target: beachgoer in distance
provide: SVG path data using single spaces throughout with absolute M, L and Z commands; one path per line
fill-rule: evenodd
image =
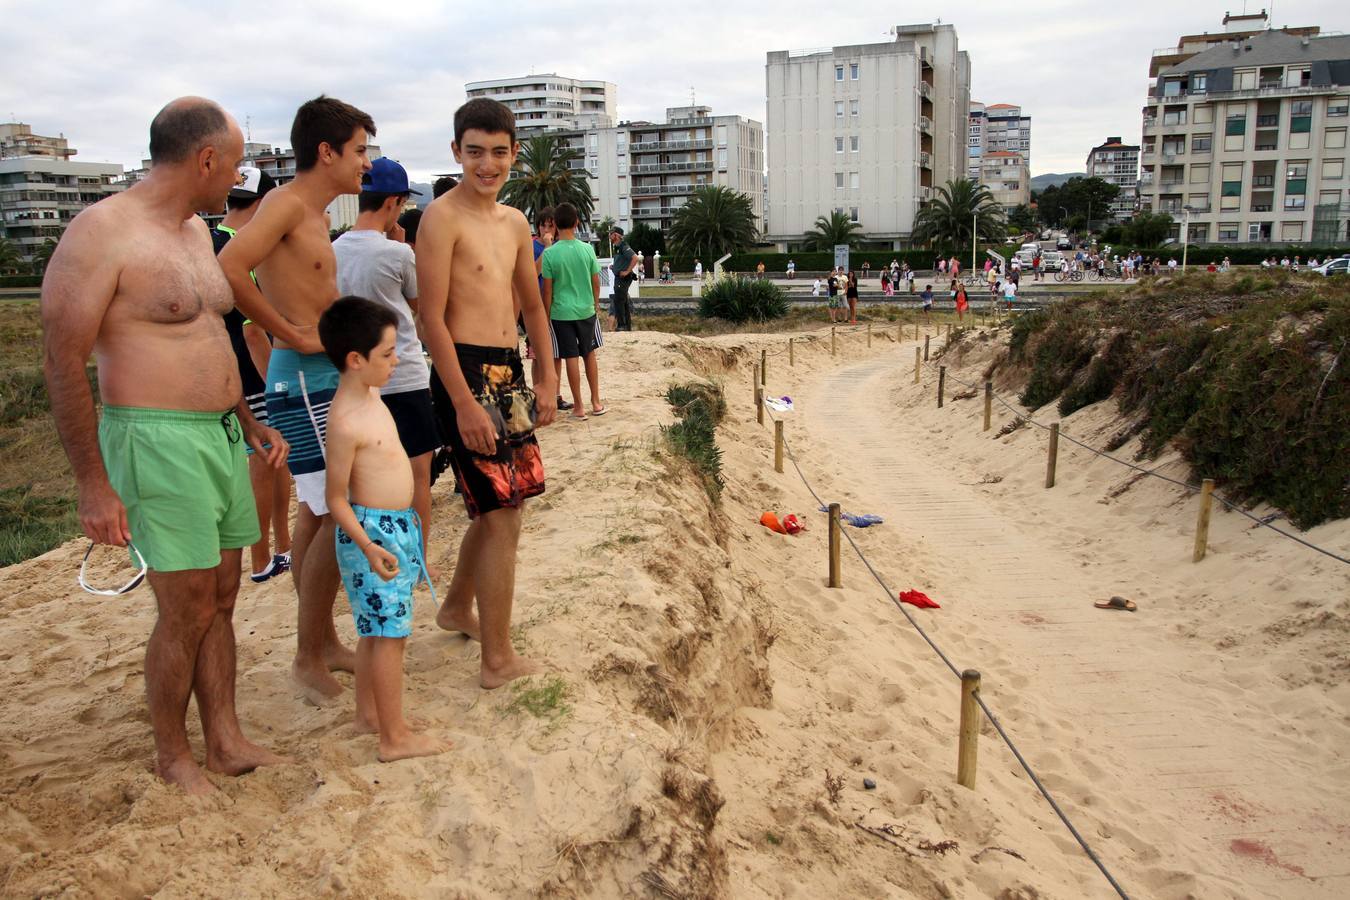
M 378 757 L 382 762 L 441 753 L 451 749 L 451 742 L 411 730 L 402 713 L 404 649 L 411 630 L 414 591 L 419 581 L 431 582 L 425 565 L 423 521 L 411 505 L 416 491 L 414 471 L 403 448 L 401 432 L 381 391 L 401 363 L 398 354 L 400 316 L 386 304 L 350 295 L 330 305 L 319 321 L 319 331 L 325 350 L 342 375 L 330 408 L 327 436 L 328 476 L 326 480 L 327 503 L 335 525 L 336 555 L 358 634 L 355 686 L 356 727 L 359 731 L 379 734 Z
M 121 547 L 132 541 L 148 567 L 159 615 L 147 645 L 144 671 L 158 776 L 194 795 L 216 790 L 193 757 L 184 722 L 190 696 L 195 693 L 206 745 L 205 766 L 213 772 L 236 775 L 285 760 L 251 743 L 243 735 L 235 711 L 236 662 L 232 615 L 240 577 L 242 549 L 260 538 L 244 449 L 246 444 L 273 466 L 282 466 L 288 447 L 281 435 L 256 421 L 244 403 L 238 369 L 222 316 L 232 305 L 231 291 L 214 259 L 208 230 L 197 211 L 219 212 L 237 179 L 244 141 L 239 125 L 210 100 L 189 96 L 171 102 L 156 115 L 150 127 L 151 172 L 138 184 L 82 211 L 69 226 L 45 273 L 41 302 L 46 383 L 53 417 L 77 482 L 81 528 L 92 541 Z M 103 418 L 97 417 L 85 366 L 92 353 L 97 363 Z
M 846 299 L 848 304 L 850 324 L 857 324 L 857 309 L 859 293 L 858 286 L 858 277 L 856 271 L 850 271 L 847 276 L 845 291 Z
M 703 276 L 703 267 L 701 262 L 696 257 L 694 264 L 694 277 L 699 280 L 701 280 Z
M 219 258 L 240 310 L 276 338 L 266 375 L 268 420 L 285 435 L 293 450 L 288 461 L 300 503 L 295 526 L 292 569 L 299 601 L 296 656 L 290 672 L 307 699 L 317 704 L 336 697 L 344 690 L 330 671 L 353 671 L 356 657 L 338 639 L 332 614 L 339 578 L 333 547 L 333 525 L 326 506 L 323 438 L 328 407 L 337 388 L 338 372 L 324 354 L 315 328 L 322 313 L 337 297 L 335 255 L 329 238 L 326 208 L 339 195 L 360 193 L 364 174 L 371 168 L 366 145 L 376 128 L 369 115 L 337 99 L 321 96 L 302 105 L 294 118 L 291 137 L 298 171 L 294 180 L 267 194 L 253 219 L 226 245 Z M 248 273 L 256 270 L 259 282 L 255 284 Z
M 590 244 L 576 239 L 575 232 L 578 222 L 578 210 L 569 203 L 561 203 L 554 212 L 559 238 L 543 255 L 543 305 L 549 316 L 552 333 L 555 370 L 560 378 L 564 363 L 573 400 L 572 418 L 579 421 L 587 418 L 580 388 L 579 358 L 583 364 L 590 393 L 591 415 L 603 415 L 607 410 L 600 398 L 596 351 L 603 343 L 598 318 L 600 311 L 600 265 Z
M 786 275 L 789 280 L 795 279 L 795 273 L 796 269 L 795 260 L 789 259 L 786 266 Z
M 629 292 L 632 282 L 637 278 L 636 271 L 642 260 L 631 248 L 624 239 L 624 230 L 616 225 L 611 231 L 609 238 L 613 251 L 613 260 L 612 267 L 614 279 L 611 300 L 611 318 L 613 322 L 612 329 L 620 331 L 632 331 L 632 306 Z
M 442 175 L 433 184 L 433 199 L 437 199 L 455 187 L 458 183 L 458 179 L 450 175 Z
M 519 152 L 513 111 L 496 101 L 479 97 L 460 107 L 455 113 L 452 152 L 465 169 L 462 183 L 426 207 L 419 231 L 418 275 L 424 341 L 433 359 L 432 385 L 444 434 L 450 443 L 453 466 L 471 522 L 462 540 L 453 580 L 436 618 L 439 627 L 477 637 L 482 641 L 480 684 L 489 689 L 540 670 L 537 664 L 517 655 L 509 638 L 523 500 L 545 491 L 544 471 L 533 429 L 553 422 L 557 392 L 547 315 L 542 305 L 532 259 L 529 223 L 520 211 L 496 202 Z M 517 342 L 512 290 L 519 296 L 526 329 L 536 354 L 533 393 L 525 383 Z
M 836 323 L 838 313 L 843 307 L 843 301 L 839 295 L 839 276 L 837 270 L 831 270 L 827 278 L 827 292 L 828 296 L 827 305 L 829 320 Z
M 963 283 L 958 280 L 953 282 L 955 288 L 954 301 L 959 320 L 963 321 L 964 317 L 964 313 L 968 307 L 968 299 L 965 287 Z
M 418 307 L 415 253 L 397 238 L 398 218 L 412 191 L 404 167 L 388 157 L 374 160 L 358 199 L 358 216 L 354 227 L 332 242 L 336 260 L 338 293 L 374 300 L 392 310 L 397 320 L 398 365 L 379 391 L 395 422 L 399 439 L 412 467 L 414 489 L 412 505 L 419 515 L 424 540 L 431 527 L 431 475 L 433 454 L 441 445 L 430 389 L 429 369 L 425 361 L 416 322 Z
M 535 234 L 532 241 L 532 249 L 539 290 L 542 298 L 543 289 L 542 258 L 543 252 L 557 240 L 557 231 L 553 207 L 544 207 L 535 213 Z M 533 383 L 534 354 L 527 335 L 525 339 L 526 351 L 526 358 L 531 360 L 531 378 Z M 574 407 L 559 394 L 557 398 L 557 409 L 566 411 Z M 516 297 L 516 306 L 518 329 L 523 327 L 523 318 L 520 312 L 520 300 Z M 614 327 L 611 319 L 610 330 Z
M 289 475 L 278 470 L 257 454 L 249 453 L 248 467 L 261 534 L 259 540 L 250 547 L 251 582 L 261 583 L 289 570 L 291 562 L 289 520 L 291 487 Z M 264 396 L 265 383 L 260 372 L 266 371 L 266 359 L 270 357 L 270 346 L 265 335 L 234 307 L 223 317 L 237 361 L 245 400 L 253 416 L 262 424 L 267 424 Z M 215 254 L 219 253 L 237 231 L 251 220 L 263 196 L 277 185 L 269 174 L 254 167 L 240 167 L 241 182 L 227 195 L 225 216 L 211 233 Z M 270 536 L 275 532 L 277 553 L 272 552 Z M 262 357 L 262 365 L 255 364 L 255 356 Z
M 929 324 L 931 319 L 931 314 L 933 302 L 933 293 L 931 284 L 926 284 L 920 295 L 922 303 L 922 308 L 925 320 L 925 324 Z
M 415 251 L 416 234 L 422 213 L 420 209 L 414 208 L 402 212 L 397 219 L 397 223 L 403 234 L 402 241 Z

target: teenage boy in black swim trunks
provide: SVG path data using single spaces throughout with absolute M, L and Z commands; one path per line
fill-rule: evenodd
M 462 540 L 454 576 L 437 618 L 438 626 L 482 639 L 480 685 L 490 689 L 539 670 L 539 666 L 515 653 L 509 635 L 523 500 L 544 491 L 544 471 L 533 429 L 552 423 L 558 390 L 547 320 L 539 294 L 529 224 L 520 211 L 496 202 L 518 153 L 513 112 L 501 103 L 483 98 L 467 103 L 455 112 L 453 153 L 464 169 L 462 182 L 427 207 L 419 227 L 417 269 L 424 340 L 433 358 L 432 391 L 452 453 L 452 464 L 471 522 Z M 513 288 L 535 356 L 533 392 L 526 384 L 518 350 Z

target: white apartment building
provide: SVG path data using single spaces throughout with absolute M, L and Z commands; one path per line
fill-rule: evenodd
M 1031 130 L 1031 117 L 1023 115 L 1020 106 L 1003 103 L 987 105 L 973 101 L 969 106 L 967 178 L 979 181 L 983 155 L 993 152 L 1016 152 L 1021 154 L 1030 168 Z
M 1026 159 L 1020 152 L 1011 150 L 996 150 L 984 153 L 981 159 L 978 182 L 988 188 L 992 197 L 1007 212 L 1020 205 L 1030 205 L 1030 174 Z
M 518 139 L 523 139 L 548 131 L 610 128 L 616 123 L 617 87 L 613 83 L 593 80 L 581 80 L 549 73 L 466 83 L 465 90 L 469 99 L 487 97 L 501 102 L 514 111 Z
M 784 251 L 813 227 L 817 218 L 838 210 L 862 225 L 864 241 L 889 243 L 897 248 L 909 238 L 918 209 L 933 196 L 934 187 L 966 175 L 970 64 L 952 25 L 921 24 L 895 27 L 892 42 L 804 50 L 772 51 L 767 54 L 768 196 L 766 237 Z
M 49 239 L 58 239 L 66 226 L 84 208 L 124 188 L 120 181 L 124 170 L 117 164 L 79 162 L 69 159 L 77 153 L 64 139 L 33 135 L 29 126 L 21 123 L 0 124 L 0 234 L 15 245 L 26 261 L 31 262 L 34 251 Z
M 1093 148 L 1087 156 L 1085 171 L 1087 177 L 1096 177 L 1118 186 L 1120 190 L 1109 211 L 1109 217 L 1116 222 L 1128 220 L 1134 215 L 1138 201 L 1138 172 L 1140 149 L 1138 145 L 1125 145 L 1120 136 L 1109 136 L 1104 143 Z
M 586 172 L 595 201 L 593 219 L 611 218 L 627 230 L 640 221 L 666 232 L 674 215 L 698 187 L 720 185 L 750 196 L 758 225 L 762 229 L 764 210 L 764 129 L 762 123 L 735 115 L 714 116 L 708 106 L 668 107 L 665 123 L 625 122 L 615 127 L 568 131 L 560 133 L 568 146 L 581 152 L 582 156 L 570 164 L 573 169 Z
M 1212 36 L 1183 38 L 1175 51 L 1155 53 L 1148 105 L 1144 107 L 1140 189 L 1141 209 L 1168 212 L 1177 220 L 1174 236 L 1188 223 L 1188 240 L 1200 243 L 1339 243 L 1350 239 L 1350 204 L 1347 197 L 1347 127 L 1350 123 L 1350 36 L 1321 36 L 1316 27 L 1260 31 L 1243 30 Z M 1249 26 L 1253 17 L 1246 17 L 1235 25 Z

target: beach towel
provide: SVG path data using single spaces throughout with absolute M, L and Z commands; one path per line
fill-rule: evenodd
M 777 412 L 784 412 L 793 411 L 794 407 L 792 399 L 786 395 L 780 398 L 770 397 L 766 397 L 764 401 L 769 408 Z
M 934 601 L 925 594 L 919 591 L 911 590 L 900 592 L 898 596 L 901 601 L 915 606 L 921 608 L 927 608 L 936 609 L 940 608 L 939 604 Z
M 867 514 L 859 515 L 841 511 L 840 516 L 841 521 L 854 527 L 863 528 L 875 525 L 882 524 L 884 520 L 880 516 L 872 514 Z M 818 508 L 822 512 L 828 512 L 828 506 L 822 506 Z

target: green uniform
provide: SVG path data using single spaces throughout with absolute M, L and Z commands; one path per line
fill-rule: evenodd
M 213 568 L 220 564 L 220 550 L 247 547 L 260 539 L 260 529 L 250 483 L 241 428 L 234 412 L 199 412 L 133 407 L 105 406 L 99 425 L 99 441 L 110 483 L 126 508 L 131 539 L 151 570 L 165 572 Z

